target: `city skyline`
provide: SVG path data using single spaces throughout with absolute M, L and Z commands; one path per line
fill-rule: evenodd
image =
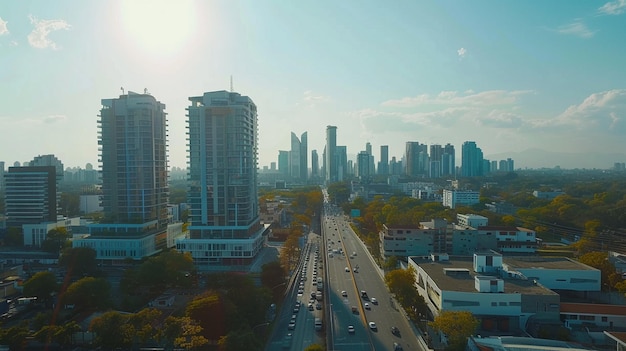
M 542 153 L 527 162 L 515 154 L 532 148 L 557 153 L 624 153 L 621 138 L 625 131 L 626 97 L 626 71 L 621 68 L 626 56 L 621 33 L 626 32 L 626 5 L 624 1 L 490 3 L 486 2 L 415 3 L 406 0 L 390 4 L 351 1 L 342 3 L 304 2 L 293 4 L 271 1 L 262 4 L 244 1 L 230 2 L 139 2 L 62 0 L 53 4 L 30 1 L 7 3 L 0 10 L 0 69 L 2 102 L 0 112 L 0 158 L 7 166 L 32 159 L 36 155 L 54 154 L 68 167 L 98 164 L 97 119 L 101 96 L 119 96 L 129 91 L 149 92 L 165 104 L 168 121 L 169 167 L 186 167 L 185 128 L 187 97 L 198 91 L 230 90 L 231 80 L 235 91 L 254 97 L 259 110 L 259 169 L 278 161 L 278 150 L 289 150 L 291 132 L 308 132 L 308 149 L 323 154 L 327 125 L 337 126 L 337 145 L 346 146 L 349 157 L 354 159 L 368 141 L 376 148 L 388 144 L 389 157 L 402 158 L 406 141 L 455 146 L 458 159 L 462 143 L 474 140 L 488 158 L 494 154 L 507 154 L 516 161 L 516 167 L 538 167 Z M 580 167 L 596 167 L 595 158 L 579 159 Z M 603 163 L 605 169 L 626 157 Z

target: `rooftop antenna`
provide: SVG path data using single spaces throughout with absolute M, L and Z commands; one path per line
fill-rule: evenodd
M 234 92 L 233 83 L 233 78 L 231 74 L 230 79 L 230 91 L 233 92 Z
M 147 88 L 144 88 L 144 94 L 146 94 L 147 96 L 148 92 Z
M 124 95 L 124 88 L 122 87 L 120 88 L 122 92 L 122 95 Z

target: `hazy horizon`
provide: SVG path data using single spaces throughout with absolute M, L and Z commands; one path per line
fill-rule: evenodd
M 259 168 L 277 162 L 278 150 L 290 150 L 290 134 L 308 132 L 308 149 L 323 153 L 326 125 L 337 125 L 337 145 L 347 145 L 348 153 L 355 156 L 370 141 L 375 159 L 379 159 L 380 145 L 389 145 L 389 157 L 402 158 L 406 141 L 455 146 L 459 166 L 462 142 L 475 141 L 485 155 L 507 155 L 515 160 L 515 168 L 535 168 L 523 152 L 537 148 L 554 154 L 607 155 L 607 160 L 581 156 L 579 168 L 608 168 L 626 158 L 609 160 L 609 155 L 624 156 L 626 101 L 626 49 L 622 43 L 626 27 L 626 1 L 435 2 L 311 1 L 288 3 L 280 1 L 97 1 L 62 0 L 54 2 L 25 1 L 5 3 L 0 9 L 0 128 L 0 160 L 9 165 L 32 160 L 36 155 L 55 154 L 67 168 L 91 163 L 98 169 L 97 121 L 102 99 L 115 98 L 127 91 L 143 93 L 145 89 L 168 108 L 170 167 L 186 167 L 186 109 L 189 97 L 209 91 L 230 90 L 232 76 L 234 91 L 250 97 L 259 108 Z M 544 162 L 538 154 L 536 164 Z

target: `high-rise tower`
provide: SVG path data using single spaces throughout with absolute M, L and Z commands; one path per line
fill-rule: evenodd
M 260 223 L 257 184 L 257 107 L 250 98 L 234 92 L 222 91 L 206 92 L 201 96 L 189 98 L 191 104 L 188 108 L 189 150 L 189 183 L 188 199 L 190 206 L 190 215 L 189 238 L 177 241 L 177 248 L 181 251 L 191 253 L 197 268 L 201 270 L 224 269 L 235 266 L 245 270 L 262 248 L 264 242 L 263 227 Z
M 380 150 L 380 160 L 378 164 L 378 172 L 376 172 L 380 175 L 387 175 L 389 174 L 389 170 L 388 145 L 381 145 Z
M 152 229 L 141 228 L 139 232 L 166 231 L 168 216 L 167 212 L 168 194 L 166 122 L 165 104 L 157 101 L 152 95 L 129 92 L 116 99 L 103 99 L 99 122 L 100 131 L 99 140 L 102 176 L 102 183 L 104 222 L 119 224 L 145 224 Z
M 327 126 L 326 133 L 325 165 L 324 163 L 326 175 L 325 180 L 330 183 L 338 181 L 338 166 L 337 143 L 337 126 Z
M 483 175 L 483 154 L 481 149 L 477 147 L 476 143 L 473 141 L 465 141 L 462 146 L 462 156 L 461 163 L 462 161 L 461 172 L 462 176 L 466 177 L 481 176 Z

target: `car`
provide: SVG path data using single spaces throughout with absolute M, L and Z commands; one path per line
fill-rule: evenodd
M 288 330 L 294 330 L 295 328 L 295 323 L 289 323 L 288 326 Z
M 395 342 L 393 344 L 393 351 L 403 351 L 403 349 L 401 345 L 399 343 Z
M 392 326 L 391 329 L 391 333 L 394 335 L 398 336 L 400 333 L 400 331 L 398 327 L 394 326 Z
M 358 273 L 358 268 L 355 267 L 353 270 L 354 273 Z
M 377 305 L 378 303 L 377 299 L 374 297 L 373 296 L 370 300 L 373 304 Z
M 364 307 L 366 310 L 370 310 L 371 308 L 369 304 L 370 303 L 364 303 Z
M 296 314 L 299 312 L 299 307 L 295 307 L 293 310 L 293 313 Z
M 297 295 L 302 295 L 304 291 L 302 290 L 304 289 L 298 289 L 297 293 L 299 294 Z
M 350 272 L 350 268 L 349 267 L 345 267 L 345 272 Z
M 342 291 L 341 294 L 343 297 L 347 297 L 347 292 L 346 291 Z
M 355 329 L 353 325 L 349 325 L 348 328 L 348 333 L 353 334 L 355 333 Z
M 322 308 L 322 305 L 319 303 L 316 304 L 316 309 L 319 310 L 323 309 Z
M 312 303 L 309 303 L 308 305 L 308 309 L 309 311 L 313 311 L 314 309 L 314 307 Z
M 375 322 L 371 321 L 368 324 L 370 329 L 374 331 L 378 330 L 377 329 L 377 326 Z

